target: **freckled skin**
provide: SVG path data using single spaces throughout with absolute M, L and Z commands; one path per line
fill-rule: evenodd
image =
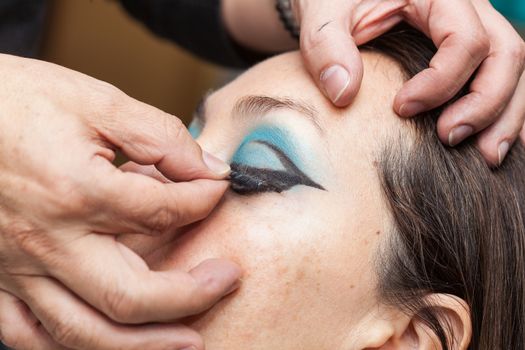
M 269 60 L 253 68 L 210 97 L 206 109 L 208 113 L 207 123 L 197 140 L 205 149 L 226 159 L 230 159 L 248 132 L 260 123 L 275 124 L 290 131 L 298 140 L 299 153 L 307 155 L 303 165 L 327 191 L 299 185 L 280 194 L 270 193 L 245 197 L 229 192 L 212 214 L 201 222 L 179 230 L 162 237 L 150 238 L 123 236 L 121 240 L 143 255 L 151 266 L 158 269 L 190 269 L 206 258 L 225 257 L 239 263 L 245 271 L 241 288 L 208 311 L 185 321 L 203 334 L 208 350 L 265 350 L 354 349 L 353 344 L 358 342 L 365 321 L 379 304 L 376 294 L 376 276 L 373 263 L 378 244 L 385 238 L 381 233 L 388 229 L 389 218 L 381 196 L 374 162 L 378 139 L 385 133 L 399 128 L 401 123 L 394 115 L 390 107 L 396 91 L 402 85 L 402 77 L 394 63 L 378 55 L 364 53 L 365 73 L 362 89 L 353 104 L 347 109 L 335 109 L 319 92 L 304 69 L 298 53 L 290 53 Z M 328 136 L 322 137 L 308 121 L 294 112 L 280 111 L 279 116 L 261 116 L 257 119 L 232 120 L 231 110 L 235 101 L 247 95 L 258 95 L 295 98 L 307 101 L 318 109 L 320 121 Z

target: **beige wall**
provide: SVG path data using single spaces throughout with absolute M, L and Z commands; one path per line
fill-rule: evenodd
M 60 64 L 112 83 L 134 97 L 188 120 L 191 116 L 194 107 L 204 92 L 222 82 L 228 76 L 227 72 L 197 59 L 168 42 L 157 38 L 146 30 L 143 26 L 129 17 L 120 7 L 117 0 L 52 0 L 47 30 L 45 34 L 42 54 L 44 59 Z
M 82 72 L 113 84 L 135 98 L 153 105 L 185 119 L 189 118 L 196 104 L 204 92 L 226 78 L 226 72 L 194 58 L 167 41 L 156 38 L 140 24 L 132 19 L 122 10 L 117 2 L 105 0 L 53 0 L 50 9 L 48 27 L 44 36 L 42 51 L 42 58 Z

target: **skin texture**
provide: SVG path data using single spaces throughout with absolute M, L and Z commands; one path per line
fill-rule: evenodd
M 123 232 L 155 234 L 205 217 L 226 190 L 226 167 L 201 149 L 190 138 L 178 119 L 132 99 L 110 85 L 54 65 L 27 59 L 0 55 L 2 112 L 0 119 L 0 203 L 0 257 L 0 331 L 4 341 L 22 348 L 55 349 L 72 344 L 81 348 L 153 348 L 180 347 L 192 342 L 200 344 L 199 335 L 188 329 L 157 327 L 129 327 L 135 323 L 171 319 L 204 310 L 235 286 L 240 273 L 238 267 L 226 261 L 210 261 L 189 273 L 152 273 L 140 258 L 114 241 L 112 235 Z M 302 57 L 315 83 L 338 106 L 348 105 L 356 95 L 362 79 L 363 66 L 356 46 L 385 31 L 401 19 L 405 19 L 434 39 L 440 50 L 430 69 L 406 84 L 396 97 L 394 107 L 399 114 L 409 116 L 417 111 L 408 105 L 429 108 L 446 100 L 479 68 L 470 95 L 453 105 L 440 120 L 438 131 L 443 142 L 455 144 L 467 135 L 452 132 L 463 126 L 480 133 L 479 147 L 491 165 L 499 164 L 521 129 L 525 115 L 523 64 L 525 60 L 525 45 L 510 26 L 485 0 L 460 0 L 394 1 L 298 0 L 292 3 L 302 29 L 301 40 Z M 257 49 L 264 43 L 272 52 L 292 48 L 294 44 L 279 22 L 270 0 L 224 0 L 223 16 L 232 36 L 242 44 Z M 138 175 L 122 174 L 111 164 L 116 148 L 138 163 L 154 165 L 167 178 L 180 183 L 164 184 Z M 26 305 L 41 323 L 23 315 Z M 95 329 L 104 336 L 95 337 L 88 329 Z M 158 177 L 153 170 L 141 170 Z M 349 131 L 344 137 L 356 137 Z
M 447 101 L 472 77 L 471 93 L 455 103 L 443 113 L 438 124 L 439 137 L 445 144 L 454 146 L 473 134 L 478 134 L 478 146 L 490 166 L 498 165 L 505 157 L 510 145 L 516 140 L 525 120 L 525 43 L 508 21 L 495 10 L 488 0 L 351 0 L 333 0 L 329 1 L 307 0 L 291 0 L 297 22 L 301 25 L 300 47 L 305 65 L 319 88 L 334 105 L 341 107 L 349 105 L 358 92 L 363 76 L 363 64 L 357 47 L 384 33 L 401 21 L 406 21 L 430 37 L 439 49 L 428 68 L 403 85 L 392 101 L 396 112 L 401 116 L 410 117 L 420 112 L 434 108 Z M 263 52 L 274 52 L 298 47 L 286 33 L 273 8 L 274 0 L 223 0 L 223 12 L 226 24 L 235 39 L 244 46 Z
M 52 64 L 4 55 L 0 55 L 2 112 L 0 119 L 0 257 L 0 333 L 6 342 L 24 348 L 55 349 L 72 344 L 81 348 L 149 348 L 180 347 L 192 342 L 200 346 L 200 336 L 189 329 L 157 327 L 130 327 L 139 322 L 170 320 L 204 310 L 237 285 L 240 272 L 237 266 L 222 260 L 209 261 L 188 273 L 178 271 L 160 274 L 152 272 L 138 256 L 115 242 L 113 235 L 124 232 L 137 232 L 154 235 L 205 217 L 219 200 L 226 189 L 224 178 L 228 169 L 193 142 L 178 119 L 132 99 L 111 85 Z M 523 64 L 525 60 L 525 45 L 510 26 L 485 0 L 458 0 L 396 1 L 293 0 L 293 8 L 302 29 L 301 42 L 302 59 L 318 87 L 339 106 L 348 105 L 356 95 L 362 79 L 363 63 L 356 46 L 385 31 L 400 20 L 405 19 L 434 39 L 440 50 L 430 68 L 406 84 L 397 95 L 388 96 L 399 114 L 407 116 L 416 112 L 415 108 L 403 108 L 414 102 L 426 109 L 445 101 L 477 70 L 470 95 L 454 104 L 440 119 L 438 131 L 443 142 L 454 144 L 462 139 L 452 131 L 465 126 L 480 134 L 479 147 L 491 165 L 499 164 L 521 129 L 525 115 Z M 295 45 L 279 22 L 271 0 L 224 0 L 223 14 L 225 22 L 233 38 L 248 47 L 274 51 L 289 49 Z M 117 148 L 137 163 L 152 165 L 176 184 L 159 182 L 134 174 L 122 174 L 111 163 Z M 361 134 L 348 131 L 345 135 L 333 133 L 356 142 Z M 39 322 L 23 316 L 26 306 Z M 142 169 L 144 173 L 160 178 L 155 171 Z M 89 329 L 108 336 L 95 337 Z M 50 334 L 48 341 L 38 338 Z
M 405 349 L 416 344 L 419 349 L 432 349 L 434 339 L 425 339 L 430 332 L 421 331 L 418 338 L 417 327 L 409 328 L 410 318 L 382 305 L 375 294 L 376 278 L 374 259 L 378 246 L 386 237 L 389 226 L 389 216 L 383 201 L 374 163 L 378 143 L 387 135 L 403 128 L 403 123 L 388 106 L 402 82 L 401 74 L 395 63 L 376 54 L 364 53 L 365 76 L 361 91 L 350 108 L 343 110 L 334 108 L 319 92 L 300 61 L 299 53 L 291 53 L 269 60 L 257 66 L 209 97 L 205 106 L 206 122 L 198 138 L 199 144 L 226 159 L 235 158 L 236 150 L 248 134 L 265 124 L 285 128 L 291 136 L 302 171 L 327 190 L 298 186 L 282 193 L 269 193 L 241 196 L 229 191 L 215 210 L 205 220 L 158 239 L 142 237 L 123 236 L 122 241 L 141 254 L 152 267 L 160 269 L 187 268 L 204 259 L 214 257 L 230 259 L 243 267 L 244 275 L 240 289 L 200 316 L 188 319 L 186 323 L 203 334 L 208 349 L 362 349 L 374 347 L 388 349 Z M 284 108 L 251 117 L 233 113 L 235 102 L 252 95 L 296 99 L 312 106 L 317 110 L 318 129 L 301 113 Z M 458 337 L 468 344 L 468 331 Z M 260 163 L 259 154 L 265 151 L 254 150 L 254 158 Z M 141 171 L 138 167 L 128 165 L 128 170 Z
M 222 196 L 227 187 L 225 180 L 230 167 L 201 149 L 177 118 L 133 99 L 109 84 L 49 63 L 0 54 L 0 73 L 3 77 L 0 93 L 3 103 L 0 120 L 0 333 L 6 345 L 24 349 L 57 349 L 66 346 L 89 349 L 142 348 L 154 349 L 177 348 L 202 341 L 194 331 L 180 326 L 133 326 L 138 323 L 170 320 L 202 311 L 233 289 L 241 273 L 235 264 L 222 260 L 208 261 L 189 272 L 175 271 L 160 273 L 151 271 L 141 258 L 115 240 L 115 234 L 131 232 L 153 235 L 205 218 Z M 153 165 L 175 183 L 163 183 L 142 175 L 122 172 L 112 164 L 117 148 L 137 163 Z M 173 298 L 173 290 L 178 291 L 177 300 Z
M 335 108 L 321 95 L 303 66 L 298 53 L 291 53 L 263 62 L 209 97 L 205 106 L 206 122 L 202 130 L 194 130 L 200 145 L 227 160 L 234 158 L 242 141 L 263 125 L 284 129 L 275 145 L 292 144 L 291 157 L 301 171 L 325 189 L 299 185 L 281 193 L 267 193 L 244 196 L 228 191 L 211 214 L 202 221 L 154 236 L 128 234 L 117 236 L 123 256 L 132 267 L 144 269 L 140 256 L 156 274 L 166 276 L 190 270 L 208 284 L 208 291 L 221 286 L 214 277 L 214 265 L 226 259 L 242 266 L 244 278 L 222 292 L 230 295 L 199 315 L 187 317 L 174 323 L 150 324 L 127 328 L 102 316 L 94 309 L 79 302 L 78 298 L 46 278 L 39 278 L 30 288 L 38 297 L 22 301 L 7 294 L 0 298 L 2 339 L 16 349 L 112 349 L 125 342 L 127 349 L 184 348 L 191 344 L 198 350 L 204 349 L 203 336 L 208 350 L 241 349 L 406 349 L 430 350 L 437 348 L 438 340 L 418 318 L 381 303 L 376 292 L 375 260 L 379 246 L 387 240 L 390 218 L 383 199 L 375 167 L 375 152 L 382 139 L 405 128 L 403 120 L 396 118 L 388 103 L 402 83 L 402 75 L 394 62 L 377 54 L 363 53 L 366 76 L 361 91 L 350 108 L 344 110 Z M 458 349 L 466 349 L 471 335 L 469 308 L 464 301 L 450 295 L 432 294 L 427 297 L 429 304 L 440 310 L 453 329 Z M 178 310 L 179 316 L 195 314 L 202 301 L 202 295 L 173 287 L 170 308 Z M 250 115 L 250 108 L 239 108 L 238 102 L 260 95 L 287 100 L 276 109 Z M 154 167 L 130 162 L 119 169 L 129 175 L 145 175 L 165 185 L 173 183 Z M 255 163 L 260 167 L 271 152 L 259 144 L 253 150 Z M 309 106 L 295 111 L 288 107 L 294 99 Z M 46 310 L 61 310 L 61 319 L 46 316 Z M 244 154 L 239 162 L 251 163 L 250 155 Z M 79 328 L 85 329 L 82 338 L 74 331 Z M 270 160 L 268 166 L 275 167 L 275 160 Z M 313 111 L 317 123 L 311 123 Z M 203 260 L 209 261 L 194 269 Z M 148 290 L 155 287 L 142 285 Z

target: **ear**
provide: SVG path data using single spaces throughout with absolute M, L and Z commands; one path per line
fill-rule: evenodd
M 386 310 L 382 308 L 384 312 L 369 319 L 359 332 L 359 340 L 354 348 L 370 350 L 374 349 L 381 350 L 431 350 L 442 349 L 440 339 L 430 327 L 425 323 L 420 315 L 409 315 L 399 310 Z M 455 296 L 447 294 L 432 294 L 424 298 L 425 305 L 440 322 L 444 329 L 448 342 L 452 341 L 450 350 L 467 350 L 470 343 L 472 334 L 472 327 L 469 307 L 465 301 Z
M 469 305 L 462 299 L 456 296 L 449 294 L 434 293 L 425 297 L 425 303 L 428 307 L 438 319 L 443 327 L 448 341 L 451 342 L 450 347 L 451 350 L 464 350 L 468 349 L 472 335 L 472 322 L 470 314 L 471 312 Z M 424 342 L 425 338 L 421 331 L 428 333 L 430 330 L 432 337 L 432 341 L 440 344 L 439 339 L 421 319 L 414 320 L 419 338 Z M 419 322 L 419 328 L 417 325 Z

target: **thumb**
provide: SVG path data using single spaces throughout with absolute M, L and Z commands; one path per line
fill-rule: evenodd
M 154 165 L 164 176 L 173 181 L 187 181 L 200 178 L 211 179 L 221 179 L 228 175 L 230 170 L 229 166 L 221 160 L 202 150 L 190 134 L 180 119 L 151 106 L 136 100 L 119 91 L 119 96 L 113 99 L 109 108 L 102 107 L 97 116 L 92 122 L 98 132 L 104 140 L 120 150 L 131 160 L 142 165 Z
M 350 19 L 348 15 L 351 11 L 347 2 L 335 1 L 325 2 L 317 1 L 311 2 L 302 9 L 301 20 L 301 50 L 305 64 L 310 73 L 323 93 L 336 107 L 343 107 L 348 105 L 358 92 L 363 77 L 363 65 L 359 51 L 350 33 Z

